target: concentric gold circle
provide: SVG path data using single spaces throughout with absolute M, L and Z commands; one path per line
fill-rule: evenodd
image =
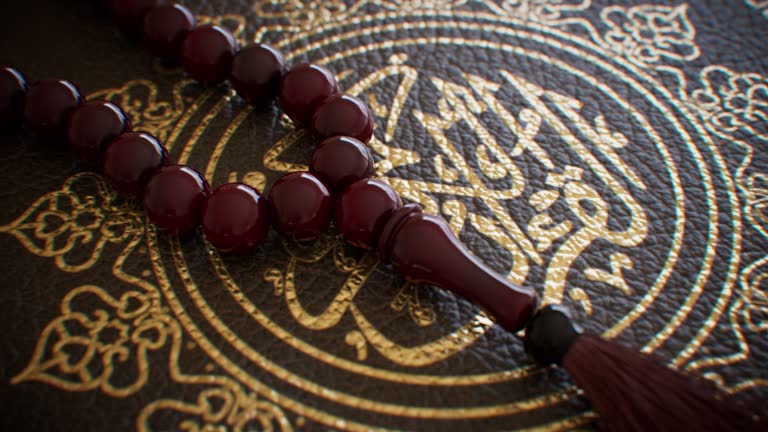
M 509 214 L 529 208 L 534 216 L 546 213 L 537 208 L 553 196 L 573 198 L 567 207 L 572 229 L 538 252 L 529 223 L 530 261 L 527 280 L 550 300 L 567 301 L 584 310 L 586 326 L 684 360 L 707 336 L 730 295 L 734 269 L 738 266 L 740 218 L 733 187 L 718 153 L 694 115 L 643 70 L 590 43 L 541 26 L 505 18 L 434 14 L 421 16 L 381 16 L 317 28 L 313 37 L 287 39 L 283 48 L 293 60 L 308 58 L 334 68 L 348 88 L 365 96 L 374 93 L 382 107 L 374 150 L 403 149 L 419 156 L 415 160 L 385 158 L 379 170 L 404 197 L 422 201 L 476 231 L 465 235 L 468 246 L 482 257 L 489 242 L 494 250 L 526 249 L 521 236 L 506 242 L 518 220 Z M 387 329 L 385 318 L 366 315 L 372 305 L 355 303 L 355 294 L 369 286 L 377 264 L 362 256 L 354 262 L 366 271 L 353 292 L 346 284 L 340 290 L 344 310 L 328 328 L 313 328 L 287 310 L 301 299 L 262 295 L 274 288 L 261 276 L 275 264 L 288 265 L 278 273 L 296 275 L 315 264 L 335 272 L 332 262 L 304 263 L 289 251 L 260 268 L 256 276 L 231 271 L 228 261 L 214 253 L 204 257 L 179 242 L 160 238 L 153 253 L 178 275 L 179 284 L 166 277 L 165 293 L 181 323 L 220 367 L 269 399 L 322 423 L 352 428 L 433 423 L 459 419 L 482 421 L 484 425 L 514 424 L 519 414 L 552 406 L 571 398 L 571 391 L 561 388 L 527 398 L 520 390 L 538 377 L 522 357 L 496 356 L 479 363 L 472 356 L 498 352 L 489 341 L 514 345 L 514 339 L 493 329 L 481 313 L 464 305 L 456 309 L 463 322 L 440 323 L 436 334 L 447 354 L 430 363 L 418 348 L 434 342 L 415 336 L 407 346 L 401 335 L 412 330 L 407 322 Z M 180 152 L 180 161 L 206 160 L 207 174 L 215 180 L 231 178 L 228 161 L 239 156 L 228 148 L 243 137 L 250 111 L 226 112 L 231 102 L 226 98 L 212 104 L 200 103 L 202 118 Z M 520 167 L 501 163 L 493 145 L 503 146 L 483 127 L 487 115 L 496 117 L 496 132 L 508 113 L 530 126 L 538 115 L 549 138 L 538 141 L 561 152 L 549 158 L 552 166 L 523 179 Z M 514 60 L 485 69 L 434 67 L 418 55 L 461 61 L 461 52 L 488 53 L 488 58 Z M 412 71 L 419 74 L 407 92 L 392 91 L 389 102 L 380 99 L 385 90 L 370 89 Z M 530 141 L 522 152 L 503 147 L 516 163 L 537 151 Z M 629 335 L 637 325 L 654 330 L 633 341 Z M 198 281 L 213 274 L 222 285 L 201 287 Z M 573 425 L 578 419 L 554 417 L 551 426 Z M 399 141 L 420 127 L 420 143 Z M 462 136 L 462 147 L 440 142 L 440 138 Z M 217 118 L 231 118 L 226 128 L 208 127 Z M 315 342 L 315 337 L 338 339 L 338 347 Z M 452 394 L 456 405 L 445 406 L 445 398 L 430 395 Z M 545 83 L 531 71 L 547 74 L 554 82 Z M 701 296 L 705 290 L 720 288 L 717 297 Z M 727 258 L 717 248 L 731 240 Z M 388 121 L 399 110 L 391 137 Z M 724 277 L 711 278 L 713 267 L 724 271 Z M 201 145 L 208 134 L 216 146 Z M 708 321 L 691 320 L 693 310 Z M 599 221 L 610 233 L 594 231 Z M 622 267 L 622 254 L 635 268 Z M 681 326 L 701 330 L 679 334 Z M 242 332 L 251 327 L 261 340 Z M 297 286 L 293 293 L 306 294 L 307 287 Z M 642 286 L 630 285 L 635 279 L 649 281 Z M 612 109 L 607 112 L 588 111 L 602 106 Z M 653 162 L 656 166 L 642 167 L 637 161 Z M 629 222 L 610 215 L 631 215 Z M 418 401 L 409 401 L 408 395 L 420 395 Z M 670 201 L 654 202 L 661 195 Z M 615 298 L 618 310 L 609 308 Z

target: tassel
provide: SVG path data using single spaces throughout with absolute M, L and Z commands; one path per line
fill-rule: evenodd
M 577 338 L 564 358 L 563 365 L 577 384 L 585 393 L 600 416 L 605 428 L 610 431 L 698 431 L 768 431 L 768 424 L 755 412 L 749 412 L 746 406 L 704 380 L 670 368 L 654 357 L 590 334 L 584 334 Z
M 732 395 L 727 394 L 708 381 L 668 367 L 657 358 L 590 334 L 581 334 L 564 311 L 558 307 L 548 306 L 538 312 L 527 328 L 525 341 L 528 352 L 537 360 L 545 360 L 551 363 L 561 363 L 584 393 L 600 416 L 603 427 L 611 432 L 658 431 L 712 431 L 767 432 L 768 428 L 764 405 L 752 410 Z

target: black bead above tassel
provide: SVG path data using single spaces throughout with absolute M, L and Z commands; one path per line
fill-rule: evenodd
M 573 323 L 564 307 L 557 305 L 548 305 L 536 312 L 527 325 L 524 341 L 524 347 L 529 356 L 541 365 L 562 364 L 563 359 L 581 333 L 581 329 Z

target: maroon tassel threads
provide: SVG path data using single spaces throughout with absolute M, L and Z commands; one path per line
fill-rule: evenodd
M 654 356 L 645 354 L 592 334 L 580 334 L 564 311 L 558 307 L 548 306 L 537 313 L 526 330 L 525 345 L 530 355 L 543 364 L 555 363 L 562 364 L 585 394 L 599 414 L 602 427 L 612 432 L 655 431 L 740 431 L 768 431 L 768 420 L 762 407 L 751 410 L 735 398 L 725 393 L 707 381 L 670 368 Z

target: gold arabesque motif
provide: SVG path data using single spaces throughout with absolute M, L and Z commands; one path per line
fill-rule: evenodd
M 590 7 L 592 0 L 407 0 L 403 1 L 381 0 L 335 0 L 322 2 L 294 0 L 267 0 L 254 2 L 253 11 L 263 17 L 291 23 L 291 27 L 297 31 L 305 31 L 318 24 L 336 21 L 340 22 L 351 17 L 377 13 L 414 13 L 439 11 L 474 12 L 479 8 L 483 11 L 502 16 L 513 16 L 551 24 L 568 20 L 563 16 L 570 12 L 580 12 Z
M 187 432 L 246 432 L 255 430 L 291 432 L 295 429 L 281 408 L 274 404 L 260 399 L 254 394 L 247 394 L 237 387 L 227 386 L 209 388 L 200 392 L 195 402 L 186 402 L 172 399 L 160 400 L 150 403 L 141 413 L 137 420 L 138 431 L 143 432 L 153 430 L 177 430 Z M 153 415 L 170 411 L 176 413 L 178 417 L 176 424 L 162 426 L 168 429 L 153 428 L 151 424 Z
M 743 156 L 733 175 L 737 186 L 744 197 L 743 211 L 749 228 L 753 229 L 764 239 L 768 238 L 768 220 L 766 213 L 768 174 L 753 165 L 756 147 L 768 141 L 768 104 L 761 97 L 768 89 L 768 78 L 756 73 L 738 73 L 722 65 L 710 65 L 701 71 L 699 83 L 700 87 L 687 94 L 684 79 L 680 84 L 680 92 L 697 111 L 711 133 L 739 147 L 743 152 Z M 746 334 L 762 335 L 768 330 L 764 319 L 768 313 L 768 297 L 762 283 L 768 278 L 768 253 L 744 263 L 739 276 L 737 298 L 730 307 L 728 313 L 730 324 L 729 330 L 738 342 L 738 352 L 722 356 L 712 356 L 703 358 L 690 364 L 688 369 L 703 371 L 710 379 L 722 383 L 722 377 L 712 369 L 721 366 L 732 365 L 750 358 L 750 345 Z M 730 391 L 738 392 L 757 387 L 768 387 L 768 380 L 748 378 L 729 386 Z
M 146 384 L 149 370 L 148 352 L 165 346 L 171 332 L 178 334 L 178 328 L 170 329 L 174 324 L 172 318 L 160 311 L 157 304 L 146 294 L 134 291 L 125 292 L 118 300 L 99 287 L 87 285 L 71 290 L 63 299 L 61 305 L 61 315 L 55 319 L 43 330 L 29 366 L 11 381 L 17 383 L 29 380 L 40 381 L 71 391 L 82 391 L 99 389 L 106 394 L 116 397 L 123 397 L 133 394 Z M 87 303 L 87 297 L 95 297 L 100 305 L 83 309 L 77 303 Z M 128 376 L 127 384 L 119 384 L 114 381 L 125 381 Z
M 9 224 L 0 227 L 0 233 L 12 234 L 31 252 L 39 256 L 53 258 L 58 268 L 67 272 L 79 272 L 90 268 L 97 263 L 104 249 L 111 245 L 123 245 L 127 243 L 126 250 L 134 248 L 141 239 L 143 232 L 143 221 L 130 204 L 117 202 L 114 195 L 96 174 L 82 173 L 67 179 L 61 189 L 50 193 L 38 199 L 20 216 Z
M 137 417 L 137 429 L 141 431 L 160 430 L 150 426 L 154 413 L 165 410 L 175 410 L 184 416 L 173 429 L 206 430 L 217 423 L 229 430 L 243 430 L 256 424 L 266 429 L 274 424 L 280 431 L 292 431 L 291 423 L 279 407 L 248 393 L 231 378 L 212 374 L 199 375 L 183 372 L 179 363 L 182 351 L 183 331 L 162 302 L 160 293 L 149 273 L 136 274 L 125 266 L 143 254 L 139 244 L 146 240 L 143 217 L 130 202 L 118 202 L 117 197 L 97 174 L 81 173 L 69 178 L 60 189 L 40 198 L 21 216 L 0 231 L 15 236 L 31 253 L 53 259 L 59 269 L 68 272 L 84 272 L 96 265 L 107 247 L 114 247 L 119 251 L 112 266 L 112 272 L 120 283 L 108 289 L 93 285 L 83 285 L 69 291 L 60 302 L 59 315 L 43 329 L 27 367 L 12 378 L 11 383 L 42 382 L 66 391 L 85 391 L 98 390 L 111 397 L 125 397 L 134 395 L 147 385 L 150 369 L 160 367 L 149 360 L 150 354 L 170 348 L 167 367 L 163 368 L 171 381 L 194 386 L 213 387 L 200 391 L 197 404 L 175 399 L 160 400 L 147 405 Z M 228 400 L 222 409 L 215 412 L 211 401 Z
M 605 35 L 605 39 L 613 48 L 629 57 L 636 58 L 644 62 L 653 63 L 664 57 L 674 60 L 692 60 L 699 56 L 700 51 L 695 42 L 695 29 L 687 16 L 687 3 L 677 6 L 668 6 L 644 5 L 627 8 L 618 6 L 613 6 L 603 9 L 601 15 L 603 19 L 611 28 Z

